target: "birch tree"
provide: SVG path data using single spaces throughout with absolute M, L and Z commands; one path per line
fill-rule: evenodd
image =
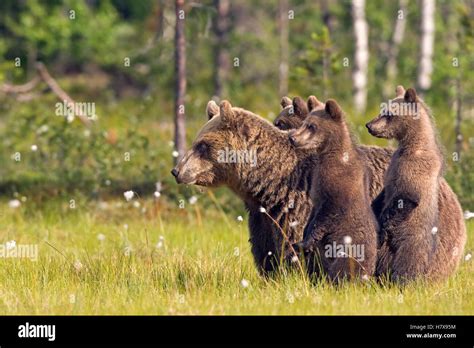
M 405 32 L 406 22 L 406 16 L 407 0 L 399 0 L 397 13 L 392 37 L 390 47 L 389 45 L 386 67 L 386 81 L 384 85 L 384 90 L 383 92 L 386 99 L 391 95 L 392 95 L 395 88 L 395 80 L 397 73 L 397 62 L 399 51 L 400 44 L 403 40 Z
M 422 92 L 428 90 L 431 86 L 431 77 L 433 69 L 433 53 L 434 45 L 435 23 L 435 0 L 421 0 L 421 25 L 420 48 L 420 60 L 417 79 L 417 86 L 421 93 Z
M 357 112 L 361 113 L 365 111 L 367 100 L 367 79 L 369 55 L 368 46 L 368 25 L 365 16 L 365 0 L 352 0 L 352 12 L 354 36 L 355 41 L 354 62 L 354 67 L 352 75 L 354 92 L 354 105 Z
M 288 64 L 289 58 L 289 27 L 288 29 L 289 15 L 288 0 L 279 0 L 279 44 L 280 50 L 279 73 L 279 93 L 280 97 L 288 95 L 288 72 L 289 68 Z

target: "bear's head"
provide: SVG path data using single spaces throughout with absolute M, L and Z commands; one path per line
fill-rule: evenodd
M 340 141 L 344 134 L 346 128 L 343 113 L 340 107 L 335 100 L 330 99 L 325 104 L 323 109 L 319 108 L 313 109 L 309 115 L 298 129 L 289 132 L 289 138 L 291 143 L 297 148 L 304 150 L 310 150 L 319 153 L 330 147 L 332 143 Z
M 324 108 L 324 104 L 319 101 L 315 96 L 310 96 L 305 104 L 304 100 L 299 96 L 293 98 L 293 100 L 287 97 L 283 97 L 280 104 L 282 108 L 281 112 L 278 116 L 274 121 L 274 125 L 278 128 L 282 130 L 287 130 L 299 128 L 301 126 L 311 110 L 314 110 L 320 108 Z
M 375 118 L 368 123 L 366 125 L 370 134 L 377 137 L 381 138 L 401 140 L 408 134 L 411 134 L 410 130 L 416 129 L 419 125 L 420 114 L 419 111 L 419 100 L 416 92 L 412 87 L 405 91 L 405 89 L 401 86 L 396 87 L 396 98 L 391 100 L 387 103 L 381 103 L 381 113 Z
M 218 105 L 213 101 L 209 101 L 206 110 L 208 121 L 201 129 L 195 139 L 191 147 L 185 154 L 181 160 L 171 172 L 178 184 L 192 184 L 209 187 L 216 187 L 232 181 L 232 170 L 229 169 L 229 165 L 225 160 L 220 160 L 223 151 L 227 149 L 243 148 L 242 139 L 246 133 L 247 129 L 242 117 L 245 110 L 238 108 L 233 108 L 229 102 L 224 100 Z

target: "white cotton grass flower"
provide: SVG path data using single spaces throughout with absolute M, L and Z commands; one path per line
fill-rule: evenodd
M 248 280 L 244 279 L 242 279 L 240 283 L 240 284 L 242 287 L 243 288 L 248 288 L 250 284 Z
M 238 223 L 239 222 L 242 222 L 243 221 L 243 217 L 239 215 L 237 218 Z
M 123 193 L 125 194 L 123 194 L 126 200 L 127 201 L 128 201 L 132 200 L 135 195 L 136 194 L 132 191 L 130 190 L 125 192 Z
M 172 152 L 172 156 L 175 158 L 177 158 L 179 156 L 179 152 L 175 150 Z
M 295 221 L 290 222 L 289 225 L 289 226 L 293 228 L 297 226 L 299 223 L 299 222 L 295 220 Z
M 197 202 L 198 198 L 197 197 L 193 195 L 193 197 L 192 195 L 189 199 L 189 203 L 192 205 L 193 205 Z
M 294 263 L 298 262 L 298 256 L 294 255 L 291 259 L 291 262 Z
M 129 225 L 128 224 L 124 224 L 123 226 L 125 230 L 128 230 L 129 229 Z
M 344 236 L 343 239 L 344 244 L 350 244 L 352 243 L 352 239 L 351 236 L 347 235 L 348 236 Z
M 162 249 L 164 246 L 164 236 L 160 235 L 159 238 L 159 240 L 157 244 L 156 245 L 156 249 Z
M 474 212 L 473 212 L 466 210 L 464 213 L 464 219 L 466 220 L 470 220 L 468 219 L 474 218 Z
M 369 276 L 366 274 L 365 273 L 362 277 L 362 280 L 367 281 L 369 280 Z
M 80 272 L 83 268 L 83 264 L 78 260 L 76 260 L 73 264 L 74 269 L 78 272 Z
M 157 198 L 158 198 L 162 195 L 161 194 L 159 191 L 155 191 L 154 193 L 154 197 Z
M 268 251 L 267 255 L 270 256 L 272 255 L 272 252 L 270 251 Z
M 14 200 L 10 200 L 8 204 L 10 208 L 11 208 L 15 209 L 20 207 L 21 205 L 21 204 L 20 200 L 16 199 L 12 199 Z
M 466 254 L 464 259 L 466 260 L 464 261 L 470 261 L 472 257 L 472 255 L 473 254 L 469 253 L 467 254 Z
M 140 206 L 140 202 L 136 201 L 135 202 L 134 200 L 133 205 L 135 208 L 139 208 Z
M 22 196 L 21 198 L 21 202 L 26 202 L 27 201 L 27 197 L 26 196 Z
M 34 144 L 32 146 L 31 144 L 31 149 L 34 153 L 35 152 L 38 150 L 38 146 Z
M 259 209 L 260 212 L 262 213 L 266 213 L 266 209 L 265 208 L 261 206 Z
M 16 241 L 14 240 L 10 240 L 12 241 L 7 241 L 5 245 L 5 246 L 7 250 L 11 250 L 15 248 L 16 246 Z
M 105 184 L 106 186 L 110 186 L 111 184 L 111 180 L 107 179 L 106 181 L 105 179 Z
M 67 121 L 68 123 L 72 123 L 74 120 L 75 116 L 73 114 L 69 114 L 67 117 Z
M 434 236 L 438 231 L 438 228 L 436 226 L 432 228 L 431 232 Z
M 97 235 L 97 239 L 102 242 L 103 241 L 107 238 L 106 237 L 104 234 L 101 233 Z

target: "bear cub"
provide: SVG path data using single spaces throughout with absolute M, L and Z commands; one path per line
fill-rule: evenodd
M 313 205 L 313 210 L 304 232 L 303 241 L 295 246 L 298 252 L 304 252 L 309 274 L 318 276 L 322 273 L 335 282 L 361 278 L 366 279 L 374 274 L 376 261 L 378 224 L 372 209 L 369 194 L 368 174 L 364 156 L 353 140 L 344 118 L 342 110 L 334 100 L 328 100 L 323 108 L 314 108 L 301 127 L 289 132 L 290 142 L 299 150 L 312 152 L 317 164 L 314 168 L 312 189 L 310 195 Z

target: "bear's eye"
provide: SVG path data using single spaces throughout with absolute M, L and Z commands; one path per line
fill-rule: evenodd
M 308 130 L 312 131 L 310 132 L 315 132 L 317 128 L 316 125 L 312 124 L 308 124 Z
M 385 117 L 391 117 L 395 115 L 390 111 L 388 110 L 384 112 L 382 116 Z
M 206 143 L 202 141 L 195 145 L 195 150 L 199 155 L 204 156 L 208 153 L 209 147 L 210 146 Z

